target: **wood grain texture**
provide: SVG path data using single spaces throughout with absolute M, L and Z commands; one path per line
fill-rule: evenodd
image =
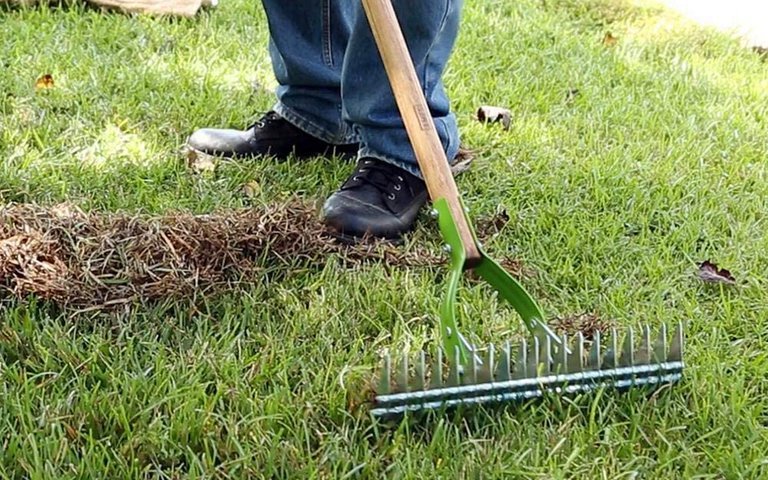
M 460 196 L 447 159 L 433 121 L 420 83 L 417 76 L 400 26 L 390 0 L 362 0 L 363 5 L 386 70 L 399 109 L 430 195 L 431 199 L 446 198 L 464 245 L 467 263 L 470 267 L 480 261 L 481 256 L 460 201 Z

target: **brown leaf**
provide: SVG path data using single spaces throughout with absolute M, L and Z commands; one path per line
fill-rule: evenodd
M 45 89 L 49 89 L 54 87 L 54 82 L 53 78 L 51 74 L 45 74 L 37 79 L 35 83 L 35 89 L 38 90 Z
M 604 36 L 602 41 L 605 46 L 611 47 L 617 44 L 618 39 L 609 31 L 610 32 L 606 32 Z
M 499 207 L 495 213 L 491 216 L 478 218 L 475 223 L 475 229 L 479 235 L 485 237 L 500 232 L 505 225 L 510 221 L 510 217 L 506 209 Z
M 701 280 L 708 283 L 719 283 L 734 284 L 737 282 L 728 269 L 721 269 L 715 264 L 707 260 L 703 262 L 699 265 L 699 270 L 698 275 Z
M 67 436 L 70 441 L 73 441 L 77 439 L 79 435 L 77 431 L 70 425 L 66 423 L 64 423 L 65 430 Z
M 501 123 L 504 129 L 507 130 L 510 128 L 511 120 L 511 111 L 505 108 L 493 106 L 481 106 L 477 112 L 477 118 L 480 122 L 487 123 Z

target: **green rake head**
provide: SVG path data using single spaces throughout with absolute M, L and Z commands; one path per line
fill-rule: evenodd
M 682 325 L 678 325 L 670 339 L 664 324 L 655 336 L 647 325 L 641 329 L 639 345 L 631 328 L 622 340 L 615 329 L 604 343 L 599 332 L 594 332 L 591 346 L 587 347 L 583 336 L 579 334 L 573 339 L 555 334 L 543 321 L 544 316 L 538 305 L 518 282 L 481 250 L 481 261 L 471 266 L 466 264 L 465 249 L 447 203 L 439 198 L 434 204 L 442 235 L 447 242 L 451 257 L 451 271 L 447 295 L 441 307 L 440 335 L 443 345 L 428 362 L 426 353 L 422 351 L 414 357 L 406 352 L 394 359 L 385 352 L 371 413 L 377 417 L 396 417 L 409 412 L 438 409 L 463 405 L 505 403 L 541 397 L 548 392 L 560 395 L 581 393 L 605 387 L 621 390 L 637 387 L 657 387 L 679 381 L 682 377 L 684 336 Z M 532 337 L 513 347 L 508 343 L 498 350 L 491 344 L 481 353 L 459 331 L 455 313 L 455 297 L 463 272 L 470 267 L 492 286 L 519 314 Z

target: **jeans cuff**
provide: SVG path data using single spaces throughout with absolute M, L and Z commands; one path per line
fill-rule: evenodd
M 293 109 L 279 101 L 273 106 L 273 110 L 284 119 L 293 125 L 306 133 L 327 143 L 335 145 L 344 145 L 356 143 L 360 140 L 350 129 L 338 133 L 334 133 Z
M 358 158 L 367 157 L 374 158 L 394 165 L 410 173 L 423 180 L 424 178 L 420 170 L 418 162 L 415 158 L 411 161 L 405 161 L 383 153 L 380 151 L 370 147 L 363 139 L 361 142 Z M 443 118 L 435 119 L 435 125 L 439 135 L 446 138 L 447 144 L 445 147 L 446 155 L 449 165 L 453 165 L 457 160 L 456 158 L 460 149 L 460 144 L 458 134 L 453 134 L 449 133 L 456 128 L 451 129 L 448 125 L 456 125 L 453 123 L 449 123 Z M 361 140 L 365 136 L 358 133 Z M 371 135 L 376 133 L 367 132 Z M 409 144 L 409 150 L 412 150 Z M 393 150 L 397 153 L 397 150 Z
M 407 172 L 423 180 L 423 176 L 417 164 L 403 162 L 379 152 L 373 150 L 366 146 L 361 146 L 358 156 L 358 159 L 363 158 L 372 158 L 394 165 Z

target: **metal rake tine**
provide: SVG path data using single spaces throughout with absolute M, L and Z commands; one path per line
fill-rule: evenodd
M 449 358 L 449 370 L 447 382 L 447 386 L 461 386 L 461 360 L 460 351 L 458 346 L 456 346 L 453 353 L 452 358 Z
M 402 353 L 400 365 L 397 371 L 397 378 L 398 390 L 404 392 L 410 392 L 409 377 L 409 358 L 407 350 Z
M 478 384 L 478 358 L 473 350 L 473 354 L 470 360 L 470 364 L 469 371 L 465 373 L 463 384 Z
M 518 349 L 514 366 L 514 372 L 512 372 L 512 379 L 518 379 L 525 378 L 527 373 L 528 357 L 528 348 L 526 339 L 522 339 L 522 341 L 518 345 Z
M 552 353 L 552 343 L 550 337 L 546 337 L 544 341 L 544 348 L 542 353 L 543 358 L 539 358 L 539 364 L 537 370 L 538 375 L 543 375 L 545 376 L 549 374 L 554 360 Z
M 666 323 L 662 323 L 662 324 L 655 343 L 653 349 L 654 362 L 658 363 L 662 363 L 667 361 L 667 347 L 668 349 L 667 340 L 667 327 Z
M 618 366 L 634 366 L 634 331 L 632 327 L 629 327 L 623 345 L 621 356 L 618 361 Z
M 617 366 L 619 353 L 618 352 L 618 333 L 616 328 L 612 328 L 608 350 L 605 352 L 602 367 L 607 368 L 613 368 Z
M 414 389 L 419 390 L 424 390 L 426 387 L 426 376 L 425 372 L 426 368 L 426 355 L 424 350 L 420 350 L 418 358 L 415 365 L 415 376 Z
M 602 355 L 601 332 L 597 330 L 594 334 L 593 344 L 590 351 L 588 363 L 588 369 L 593 370 L 600 370 L 602 367 Z
M 562 374 L 568 372 L 568 362 L 569 356 L 568 341 L 568 337 L 565 333 L 562 335 L 560 347 L 557 351 L 556 358 L 553 365 L 553 374 Z
M 584 371 L 584 337 L 581 332 L 577 332 L 574 350 L 568 355 L 567 368 L 568 372 L 580 372 Z
M 502 348 L 501 356 L 496 372 L 496 378 L 500 381 L 508 381 L 512 378 L 511 351 L 510 343 L 511 342 L 507 341 Z
M 667 360 L 672 362 L 673 361 L 682 361 L 683 359 L 684 338 L 683 327 L 682 322 L 679 322 L 675 330 L 670 347 Z
M 391 357 L 388 351 L 385 351 L 382 356 L 382 366 L 381 373 L 379 379 L 378 392 L 381 394 L 387 394 L 391 393 Z
M 640 348 L 636 351 L 635 356 L 635 363 L 638 365 L 647 365 L 652 363 L 651 344 L 652 346 L 650 326 L 646 324 L 643 326 L 642 333 L 642 338 Z
M 526 378 L 535 377 L 539 375 L 538 367 L 540 362 L 540 343 L 539 338 L 534 336 L 532 339 L 531 350 L 526 367 Z
M 436 351 L 435 357 L 432 365 L 432 371 L 430 376 L 429 389 L 437 388 L 441 388 L 443 385 L 443 353 L 442 349 L 438 347 Z
M 485 361 L 480 370 L 479 375 L 479 381 L 484 382 L 493 382 L 495 374 L 496 366 L 496 356 L 495 347 L 493 344 L 489 344 L 485 357 Z

